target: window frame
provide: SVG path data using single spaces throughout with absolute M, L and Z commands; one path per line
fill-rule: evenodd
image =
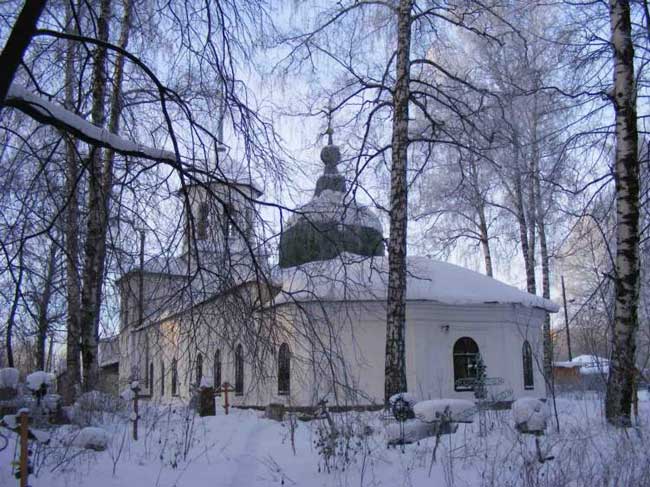
M 148 385 L 149 393 L 152 397 L 154 393 L 154 386 L 155 382 L 154 377 L 154 364 L 152 360 L 149 364 L 148 377 Z
M 198 240 L 208 240 L 209 219 L 210 207 L 208 201 L 200 201 L 198 205 L 198 213 L 196 233 L 197 233 L 196 238 Z
M 524 390 L 534 390 L 535 387 L 533 362 L 532 353 L 532 347 L 527 339 L 523 341 L 522 348 L 522 370 L 523 374 Z
M 200 387 L 201 381 L 203 377 L 203 357 L 201 353 L 200 352 L 197 356 L 195 366 L 195 382 L 197 387 Z
M 171 382 L 171 394 L 174 398 L 179 395 L 178 390 L 178 362 L 176 358 L 172 359 Z
M 214 354 L 213 371 L 213 380 L 215 391 L 215 395 L 221 396 L 220 388 L 221 386 L 222 372 L 221 349 L 216 349 Z
M 452 350 L 452 359 L 454 383 L 454 391 L 459 392 L 474 392 L 474 386 L 459 386 L 457 381 L 465 379 L 475 379 L 476 377 L 478 358 L 480 354 L 480 348 L 477 343 L 472 337 L 464 336 L 457 339 L 454 343 Z M 458 350 L 462 345 L 466 345 L 462 350 Z M 463 372 L 463 376 L 459 377 L 461 369 Z M 469 350 L 475 348 L 475 352 Z M 474 369 L 472 373 L 472 368 Z
M 160 362 L 160 393 L 161 397 L 163 397 L 165 393 L 165 377 L 164 366 L 164 362 L 162 359 Z
M 283 342 L 280 346 L 278 352 L 277 387 L 278 385 L 277 394 L 281 396 L 286 396 L 290 395 L 291 385 L 291 351 L 287 343 Z
M 240 343 L 236 346 L 235 353 L 235 396 L 243 396 L 244 392 L 244 368 L 243 351 L 243 347 Z

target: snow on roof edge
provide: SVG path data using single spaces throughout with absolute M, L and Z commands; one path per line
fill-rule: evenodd
M 280 270 L 283 289 L 269 306 L 295 302 L 331 301 L 381 301 L 386 299 L 388 268 L 388 261 L 386 256 L 366 258 L 350 254 L 342 254 L 339 258 L 328 261 L 314 262 L 304 265 Z M 552 301 L 516 288 L 498 280 L 456 265 L 420 256 L 407 257 L 407 290 L 406 301 L 431 301 L 449 305 L 516 304 L 532 308 L 539 308 L 552 313 L 559 311 L 559 306 Z

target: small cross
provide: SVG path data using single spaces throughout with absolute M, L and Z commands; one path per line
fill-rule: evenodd
M 221 386 L 221 387 L 214 391 L 216 395 L 217 394 L 220 393 L 224 393 L 224 406 L 225 414 L 228 415 L 229 408 L 228 393 L 237 391 L 236 390 L 236 389 L 231 386 L 228 382 L 224 382 Z
M 327 116 L 327 128 L 324 134 L 328 136 L 328 145 L 333 145 L 333 141 L 332 136 L 334 132 L 334 131 L 332 127 L 332 114 L 333 116 L 332 102 L 331 98 L 330 98 L 327 110 L 326 112 Z

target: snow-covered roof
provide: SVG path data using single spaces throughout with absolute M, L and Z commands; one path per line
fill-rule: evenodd
M 573 358 L 572 362 L 575 363 L 580 364 L 580 370 L 581 374 L 609 374 L 609 360 L 605 358 L 594 355 L 581 355 Z
M 327 261 L 314 262 L 278 271 L 276 279 L 282 283 L 282 290 L 273 303 L 278 304 L 296 301 L 385 301 L 387 297 L 388 271 L 388 258 L 383 256 L 366 258 L 350 254 L 342 254 L 339 258 Z M 410 301 L 433 301 L 445 304 L 468 305 L 491 303 L 514 304 L 541 308 L 551 312 L 556 312 L 560 309 L 554 302 L 526 292 L 492 278 L 459 266 L 420 256 L 407 257 L 407 284 L 406 299 Z
M 596 374 L 609 374 L 609 360 L 605 358 L 594 355 L 584 354 L 586 355 L 581 355 L 574 358 L 570 361 L 558 362 L 554 362 L 554 367 L 567 368 L 579 368 L 581 374 L 585 375 Z

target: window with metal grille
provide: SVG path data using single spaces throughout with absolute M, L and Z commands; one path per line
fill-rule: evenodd
M 453 349 L 454 383 L 454 387 L 456 391 L 474 391 L 474 381 L 477 376 L 477 362 L 479 354 L 479 348 L 476 342 L 472 339 L 468 337 L 462 337 L 455 342 Z
M 197 357 L 196 362 L 195 379 L 197 387 L 200 386 L 202 378 L 203 372 L 203 359 L 202 354 L 199 353 Z
M 244 389 L 244 365 L 243 348 L 241 344 L 236 346 L 235 355 L 235 395 L 239 396 L 243 395 Z
M 161 361 L 160 366 L 160 393 L 161 397 L 164 396 L 165 392 L 165 370 L 164 363 L 165 362 Z
M 278 395 L 289 395 L 290 391 L 290 364 L 291 356 L 288 344 L 282 343 L 279 348 L 278 357 Z
M 197 224 L 197 240 L 204 240 L 208 238 L 209 214 L 209 206 L 207 202 L 201 202 L 199 205 L 199 212 Z
M 524 384 L 524 389 L 534 389 L 534 377 L 533 364 L 532 349 L 530 344 L 528 341 L 524 341 L 522 349 L 523 368 Z
M 171 390 L 172 396 L 176 396 L 178 394 L 177 385 L 178 380 L 177 361 L 175 357 L 172 362 L 171 381 Z
M 214 384 L 215 390 L 219 390 L 221 386 L 221 356 L 220 351 L 218 348 L 215 352 L 214 357 L 213 370 Z M 215 395 L 221 395 L 218 391 Z

